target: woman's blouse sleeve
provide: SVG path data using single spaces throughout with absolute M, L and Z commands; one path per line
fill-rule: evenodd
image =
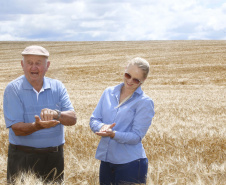
M 96 107 L 91 116 L 90 121 L 90 127 L 91 129 L 94 133 L 99 131 L 100 129 L 104 124 L 103 122 L 102 124 L 102 106 L 105 96 L 106 90 L 105 90 L 100 99 Z
M 147 132 L 150 126 L 155 113 L 154 110 L 154 104 L 152 100 L 148 98 L 140 103 L 136 110 L 136 115 L 135 113 L 134 119 L 131 130 L 130 132 L 122 132 L 116 131 L 115 136 L 113 139 L 118 142 L 120 143 L 131 144 L 136 144 L 140 142 L 142 142 L 141 141 Z

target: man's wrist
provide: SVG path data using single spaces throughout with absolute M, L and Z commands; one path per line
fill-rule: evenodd
M 113 138 L 115 137 L 115 132 L 117 131 L 113 131 L 113 132 L 110 137 Z
M 59 120 L 59 119 L 61 116 L 61 111 L 60 111 L 56 109 L 55 108 L 56 115 L 53 117 L 57 120 Z
M 38 124 L 35 122 L 32 123 L 32 124 L 34 127 L 36 131 L 43 129 L 43 127 L 39 124 Z

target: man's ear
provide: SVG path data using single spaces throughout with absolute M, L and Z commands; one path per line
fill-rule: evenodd
M 50 65 L 50 61 L 47 61 L 47 67 L 48 69 Z

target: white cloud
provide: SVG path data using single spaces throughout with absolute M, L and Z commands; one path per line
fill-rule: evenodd
M 193 39 L 226 39 L 226 24 L 224 24 L 226 17 L 226 3 L 222 0 L 210 1 L 212 0 L 174 0 L 170 1 L 166 0 L 141 0 L 139 1 L 133 0 L 42 0 L 36 1 L 24 0 L 9 0 L 0 2 L 0 40 L 70 40 L 74 41 L 105 40 L 154 40 Z

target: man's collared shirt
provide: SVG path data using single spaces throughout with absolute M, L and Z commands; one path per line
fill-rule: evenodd
M 102 95 L 101 98 L 90 119 L 90 127 L 93 132 L 98 132 L 104 124 L 109 124 L 116 123 L 116 126 L 112 128 L 115 132 L 115 136 L 113 139 L 109 137 L 102 137 L 98 146 L 96 153 L 96 158 L 103 161 L 112 163 L 116 164 L 120 164 L 127 163 L 140 158 L 146 158 L 146 155 L 143 146 L 141 142 L 151 124 L 154 113 L 154 105 L 152 99 L 145 95 L 141 88 L 142 87 L 138 87 L 131 97 L 130 99 L 129 99 L 119 107 L 116 107 L 119 105 L 120 95 L 121 89 L 124 84 L 123 83 L 117 86 L 107 88 Z
M 9 141 L 11 144 L 29 146 L 33 147 L 40 148 L 55 146 L 59 146 L 65 142 L 64 135 L 64 126 L 61 124 L 59 124 L 54 127 L 46 129 L 42 129 L 31 134 L 26 136 L 16 136 L 11 127 L 14 124 L 19 122 L 30 123 L 35 122 L 35 115 L 40 116 L 41 110 L 45 108 L 48 108 L 53 110 L 57 109 L 63 111 L 74 110 L 69 98 L 68 94 L 64 86 L 60 81 L 50 78 L 44 77 L 43 82 L 43 91 L 40 91 L 37 99 L 37 93 L 33 89 L 32 85 L 28 82 L 25 76 L 23 75 L 8 84 L 5 90 L 4 95 L 3 110 L 4 108 L 4 115 L 6 126 L 9 130 Z

